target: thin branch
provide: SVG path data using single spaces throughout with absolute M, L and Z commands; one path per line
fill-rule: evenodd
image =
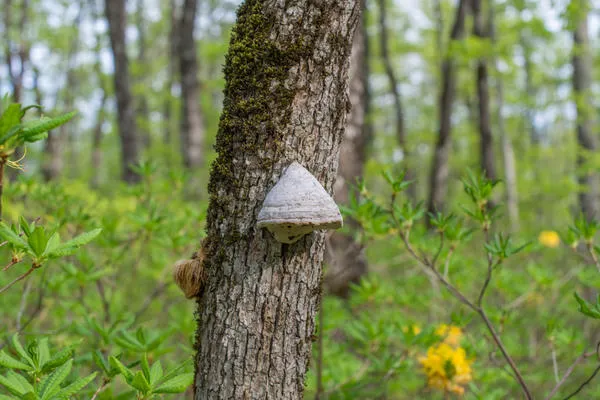
M 484 297 L 492 277 L 493 268 L 494 268 L 493 262 L 493 258 L 492 254 L 488 251 L 486 251 L 487 255 L 487 273 L 486 278 L 479 295 L 477 302 L 477 306 L 481 308 Z M 489 243 L 489 230 L 485 228 L 485 239 L 486 243 Z
M 480 315 L 498 348 L 499 348 L 505 359 L 511 368 L 517 380 L 528 400 L 534 399 L 518 368 L 506 349 L 501 339 L 480 303 L 476 305 L 472 302 L 458 289 L 444 278 L 432 263 L 428 262 L 426 258 L 421 258 L 418 256 L 410 243 L 406 234 L 400 234 L 401 237 L 409 253 L 433 272 L 441 283 L 450 291 L 452 295 L 464 304 Z M 491 270 L 493 270 L 494 264 L 491 260 L 491 254 L 488 253 L 488 271 L 489 279 L 491 279 Z M 483 298 L 482 294 L 486 294 L 483 288 L 480 293 L 479 302 Z
M 11 262 L 4 267 L 3 268 L 2 270 L 3 272 L 8 270 L 11 267 L 21 262 L 23 260 L 17 259 L 12 259 Z
M 596 367 L 596 368 L 590 377 L 585 381 L 573 392 L 571 394 L 564 398 L 564 400 L 567 400 L 573 397 L 579 393 L 587 384 L 591 382 L 596 375 L 600 372 L 600 365 Z
M 24 279 L 28 276 L 36 269 L 40 267 L 41 266 L 36 266 L 32 265 L 32 267 L 26 272 L 17 278 L 7 285 L 0 289 L 0 294 L 1 294 L 18 282 Z
M 16 319 L 16 327 L 17 331 L 21 331 L 21 322 L 25 309 L 27 306 L 27 301 L 30 291 L 32 285 L 32 281 L 30 280 L 25 284 L 21 298 L 19 309 Z
M 91 399 L 92 400 L 96 400 L 97 397 L 102 390 L 107 386 L 110 381 L 109 379 L 105 378 L 104 378 L 102 383 L 100 387 L 96 390 Z
M 600 349 L 600 341 L 596 347 L 596 351 L 590 352 L 585 352 L 575 359 L 575 360 L 566 371 L 560 380 L 554 387 L 550 393 L 545 398 L 545 400 L 550 400 L 558 391 L 563 385 L 574 370 L 576 366 L 586 359 L 598 353 Z M 580 391 L 595 375 L 597 372 L 596 370 L 593 375 L 585 382 L 572 394 L 565 398 L 565 400 L 572 397 Z

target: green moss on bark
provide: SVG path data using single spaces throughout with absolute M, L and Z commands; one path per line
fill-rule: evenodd
M 235 195 L 240 190 L 234 169 L 234 158 L 242 160 L 249 156 L 263 168 L 269 168 L 275 160 L 272 155 L 280 153 L 284 134 L 281 129 L 286 126 L 292 111 L 292 103 L 296 93 L 292 85 L 285 85 L 291 69 L 312 54 L 313 46 L 297 40 L 286 43 L 272 38 L 275 21 L 264 4 L 264 0 L 247 0 L 238 8 L 237 21 L 232 32 L 224 69 L 225 78 L 224 105 L 219 124 L 215 148 L 218 155 L 212 166 L 209 184 L 210 207 L 207 222 L 208 227 L 218 224 L 216 220 L 219 210 L 232 200 L 231 196 Z M 216 243 L 208 242 L 207 246 L 207 262 L 216 263 L 223 260 L 212 259 L 216 249 Z M 231 235 L 239 237 L 239 233 L 235 234 L 231 231 Z

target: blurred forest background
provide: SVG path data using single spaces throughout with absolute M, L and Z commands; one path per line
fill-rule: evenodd
M 48 116 L 78 110 L 78 116 L 13 157 L 24 170 L 10 169 L 4 187 L 4 221 L 14 223 L 21 214 L 69 237 L 101 226 L 103 234 L 75 255 L 54 262 L 0 295 L 0 347 L 10 348 L 10 337 L 18 331 L 23 341 L 47 337 L 57 349 L 79 342 L 74 359 L 78 374 L 99 370 L 97 350 L 104 357 L 120 354 L 131 362 L 144 355 L 172 367 L 193 355 L 194 303 L 185 300 L 171 280 L 170 265 L 196 251 L 202 232 L 207 202 L 206 187 L 223 98 L 222 67 L 239 0 L 1 0 L 0 91 L 23 105 L 39 104 Z M 350 81 L 351 106 L 340 162 L 340 179 L 336 185 L 336 200 L 346 206 L 357 193 L 347 188 L 363 177 L 371 196 L 385 198 L 390 192 L 381 171 L 403 174 L 414 183 L 402 194 L 412 201 L 422 200 L 425 209 L 461 212 L 467 198 L 460 179 L 469 168 L 483 170 L 489 179 L 501 179 L 493 198 L 503 214 L 495 229 L 513 234 L 514 242 L 531 244 L 498 271 L 488 298 L 490 317 L 539 398 L 546 396 L 580 354 L 593 348 L 598 338 L 597 322 L 576 312 L 575 290 L 590 301 L 600 286 L 599 271 L 565 245 L 567 228 L 581 211 L 588 221 L 600 210 L 599 184 L 600 2 L 572 0 L 429 0 L 423 1 L 365 0 L 363 17 L 353 47 Z M 401 239 L 375 228 L 362 230 L 350 222 L 345 231 L 355 235 L 332 237 L 325 282 L 326 294 L 318 324 L 323 333 L 315 348 L 305 398 L 358 399 L 471 398 L 494 399 L 518 398 L 520 391 L 482 325 L 403 249 Z M 480 286 L 486 261 L 481 238 L 473 238 L 461 253 L 447 255 L 446 271 L 451 271 L 453 282 L 469 293 Z M 122 379 L 98 375 L 81 398 L 108 399 L 135 396 Z M 583 359 L 557 394 L 568 395 L 596 370 L 597 358 Z M 24 271 L 17 265 L 0 274 L 2 287 Z M 430 246 L 424 222 L 415 233 L 424 249 Z M 591 382 L 582 398 L 600 397 L 600 385 Z M 427 365 L 440 368 L 441 383 L 432 380 Z M 448 354 L 436 355 L 441 343 L 449 343 Z M 9 262 L 12 254 L 3 248 L 1 255 Z

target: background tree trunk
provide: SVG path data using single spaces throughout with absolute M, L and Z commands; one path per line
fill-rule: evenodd
M 585 152 L 596 150 L 597 142 L 593 129 L 592 113 L 594 104 L 590 93 L 592 81 L 592 62 L 589 47 L 587 8 L 590 6 L 586 0 L 580 0 L 577 8 L 576 25 L 574 33 L 574 45 L 572 62 L 573 66 L 573 84 L 577 113 L 577 141 L 580 148 L 577 155 L 578 181 L 580 185 L 579 201 L 581 210 L 585 217 L 589 220 L 595 217 L 597 212 L 597 178 L 586 164 L 587 158 Z
M 122 178 L 125 182 L 134 183 L 139 181 L 139 177 L 130 167 L 138 162 L 139 142 L 133 100 L 131 92 L 130 79 L 125 39 L 126 17 L 125 0 L 105 0 L 105 12 L 108 23 L 110 40 L 113 54 L 114 70 L 113 79 L 117 103 L 118 115 L 118 125 L 121 142 Z
M 46 181 L 55 180 L 61 175 L 64 165 L 64 157 L 65 139 L 70 136 L 72 131 L 67 123 L 53 131 L 49 132 L 44 147 L 44 163 L 41 169 L 42 175 Z M 83 5 L 79 2 L 79 9 L 73 24 L 76 29 L 76 34 L 72 36 L 69 46 L 68 54 L 67 58 L 65 86 L 62 90 L 63 106 L 64 110 L 70 111 L 74 109 L 74 89 L 77 85 L 76 66 L 75 62 L 79 51 L 79 39 L 80 27 L 83 10 Z M 76 151 L 75 140 L 71 140 L 71 166 L 78 165 L 72 161 L 76 161 Z
M 349 73 L 350 80 L 349 96 L 351 107 L 340 149 L 340 155 L 338 173 L 334 186 L 335 199 L 338 204 L 347 204 L 351 193 L 356 195 L 356 191 L 352 187 L 363 174 L 368 144 L 371 138 L 371 130 L 367 118 L 370 101 L 370 94 L 368 80 L 369 73 L 368 60 L 369 49 L 368 36 L 365 30 L 367 15 L 365 11 L 365 0 L 362 0 L 362 18 L 356 29 L 353 41 Z M 367 262 L 362 244 L 355 241 L 352 235 L 333 232 L 329 238 L 327 245 L 326 260 L 328 267 L 325 283 L 327 291 L 343 298 L 348 295 L 350 283 L 357 283 L 361 277 L 367 272 Z M 359 229 L 359 225 L 347 217 L 344 224 L 352 230 Z
M 516 167 L 516 163 L 513 146 L 510 137 L 506 131 L 505 127 L 503 111 L 504 107 L 504 88 L 501 73 L 499 72 L 497 55 L 494 56 L 493 66 L 495 70 L 496 79 L 497 125 L 502 145 L 502 149 L 504 172 L 504 182 L 507 208 L 509 219 L 511 232 L 515 232 L 519 230 L 519 215 L 518 192 Z M 495 1 L 491 1 L 489 9 L 489 34 L 493 44 L 496 45 L 496 41 L 497 35 L 495 27 L 495 10 L 496 6 Z
M 386 0 L 378 0 L 379 9 L 380 47 L 381 55 L 384 67 L 390 86 L 391 93 L 394 100 L 394 110 L 396 125 L 396 138 L 403 155 L 403 161 L 406 180 L 414 180 L 415 176 L 411 167 L 410 154 L 407 143 L 406 132 L 402 99 L 399 86 L 389 54 L 389 44 L 386 20 Z M 406 193 L 411 200 L 416 200 L 416 184 L 414 183 L 407 188 Z
M 176 0 L 169 0 L 169 9 L 170 23 L 168 44 L 169 48 L 169 58 L 167 62 L 168 77 L 166 83 L 166 92 L 165 101 L 163 106 L 164 131 L 163 141 L 166 145 L 171 144 L 173 132 L 177 129 L 174 129 L 173 116 L 173 88 L 176 81 L 177 72 L 176 61 L 178 58 L 178 46 L 179 35 L 178 31 L 177 2 Z
M 315 324 L 314 319 L 320 300 L 321 268 L 324 245 L 324 232 L 312 233 L 293 245 L 281 245 L 268 231 L 256 229 L 256 218 L 267 192 L 276 182 L 284 169 L 293 161 L 301 162 L 330 192 L 335 179 L 347 108 L 347 73 L 353 35 L 360 13 L 360 2 L 330 0 L 285 2 L 281 0 L 246 0 L 238 10 L 238 19 L 233 31 L 224 69 L 226 82 L 224 104 L 215 146 L 219 156 L 213 165 L 209 185 L 210 202 L 207 217 L 207 238 L 204 244 L 206 276 L 205 290 L 198 300 L 198 315 L 195 399 L 302 399 Z
M 447 192 L 447 183 L 449 172 L 449 167 L 448 163 L 451 140 L 451 120 L 452 108 L 455 96 L 456 88 L 456 84 L 455 67 L 451 55 L 447 54 L 442 64 L 442 86 L 439 101 L 439 128 L 438 137 L 435 149 L 430 177 L 430 193 L 428 201 L 428 211 L 433 213 L 437 210 L 443 209 Z M 462 38 L 464 34 L 465 19 L 467 11 L 467 0 L 460 0 L 456 10 L 455 19 L 452 27 L 450 40 L 458 40 Z
M 149 74 L 147 72 L 149 63 L 147 57 L 146 21 L 145 12 L 147 6 L 145 0 L 137 0 L 136 9 L 136 26 L 138 33 L 138 46 L 137 63 L 141 72 L 136 80 L 143 86 Z M 152 142 L 151 125 L 149 118 L 149 108 L 147 98 L 147 94 L 143 93 L 139 94 L 136 93 L 136 117 L 140 133 L 141 148 L 146 149 L 150 147 Z
M 205 133 L 204 120 L 200 104 L 200 90 L 198 78 L 198 66 L 194 34 L 195 18 L 198 4 L 197 0 L 184 0 L 179 27 L 179 47 L 182 105 L 181 128 L 181 144 L 184 166 L 188 168 L 195 168 L 203 165 L 204 155 L 204 141 Z
M 491 127 L 491 122 L 488 69 L 487 62 L 484 58 L 479 58 L 477 62 L 476 76 L 478 104 L 478 125 L 480 136 L 480 166 L 485 175 L 489 179 L 494 180 L 497 178 L 494 153 L 493 138 Z M 482 10 L 481 0 L 471 0 L 471 4 L 473 16 L 473 32 L 475 36 L 481 39 L 485 39 L 488 35 L 485 31 Z

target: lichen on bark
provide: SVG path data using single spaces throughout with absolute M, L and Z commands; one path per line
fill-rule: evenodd
M 320 1 L 248 0 L 239 8 L 237 22 L 232 33 L 224 70 L 226 83 L 223 108 L 216 144 L 218 156 L 212 167 L 209 188 L 210 201 L 207 219 L 207 237 L 204 247 L 205 254 L 206 282 L 203 293 L 198 299 L 198 318 L 195 399 L 252 399 L 259 398 L 296 399 L 302 395 L 314 328 L 314 319 L 320 298 L 321 268 L 324 238 L 322 233 L 308 235 L 293 245 L 281 245 L 269 233 L 256 228 L 256 217 L 265 196 L 290 161 L 297 161 L 307 168 L 330 193 L 336 174 L 339 149 L 347 106 L 347 72 L 351 40 L 360 9 L 355 1 L 324 0 Z

